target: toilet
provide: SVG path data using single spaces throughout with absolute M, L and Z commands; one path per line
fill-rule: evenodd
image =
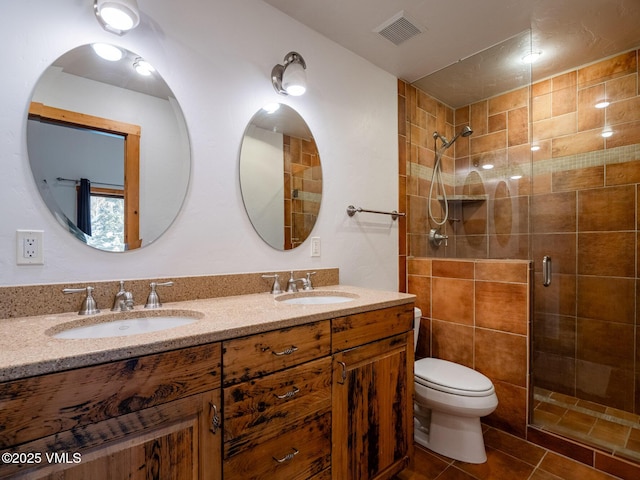
M 433 358 L 423 358 L 414 363 L 414 414 L 415 442 L 435 452 L 453 459 L 469 463 L 483 463 L 487 460 L 482 431 L 480 417 L 488 415 L 496 409 L 498 401 L 492 382 L 488 377 L 468 367 L 445 360 Z M 417 343 L 421 315 L 421 311 L 416 308 L 414 312 L 414 349 Z

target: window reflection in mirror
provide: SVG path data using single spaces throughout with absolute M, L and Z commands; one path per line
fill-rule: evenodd
M 27 144 L 31 169 L 43 200 L 56 219 L 72 234 L 87 245 L 106 251 L 130 250 L 145 246 L 156 240 L 171 224 L 179 212 L 186 194 L 190 172 L 190 149 L 186 124 L 180 108 L 172 92 L 156 71 L 144 77 L 135 72 L 134 64 L 141 56 L 122 49 L 123 58 L 110 62 L 97 57 L 91 46 L 85 45 L 69 51 L 54 62 L 42 75 L 32 97 L 27 128 Z M 87 217 L 78 217 L 79 210 L 85 211 L 79 192 L 82 178 L 91 184 L 86 197 Z M 85 226 L 84 218 L 90 223 L 90 230 Z
M 254 228 L 261 238 L 272 247 L 279 250 L 290 250 L 300 245 L 309 237 L 317 220 L 322 198 L 322 172 L 319 153 L 315 141 L 307 124 L 295 110 L 285 105 L 279 105 L 278 109 L 272 111 L 262 109 L 254 115 L 245 131 L 240 154 L 240 183 L 245 209 Z

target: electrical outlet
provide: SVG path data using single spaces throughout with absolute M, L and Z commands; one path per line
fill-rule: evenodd
M 44 232 L 40 230 L 17 230 L 16 243 L 16 259 L 18 265 L 44 265 L 43 248 L 43 236 Z
M 321 242 L 320 237 L 312 237 L 311 240 L 311 257 L 320 257 L 321 255 Z

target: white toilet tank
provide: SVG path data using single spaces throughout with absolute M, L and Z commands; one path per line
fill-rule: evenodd
M 418 335 L 419 335 L 420 321 L 422 314 L 421 310 L 415 306 L 414 311 L 414 352 L 417 347 Z

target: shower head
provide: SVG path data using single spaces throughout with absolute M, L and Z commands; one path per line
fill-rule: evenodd
M 445 150 L 451 146 L 460 136 L 467 137 L 471 135 L 473 131 L 470 126 L 465 126 L 455 135 L 451 141 L 447 141 L 446 137 L 439 134 L 436 130 L 433 134 L 433 138 L 439 138 L 443 142 L 443 146 L 442 146 Z
M 466 126 L 460 131 L 460 135 L 464 137 L 466 137 L 470 136 L 473 132 L 473 131 L 470 126 Z

